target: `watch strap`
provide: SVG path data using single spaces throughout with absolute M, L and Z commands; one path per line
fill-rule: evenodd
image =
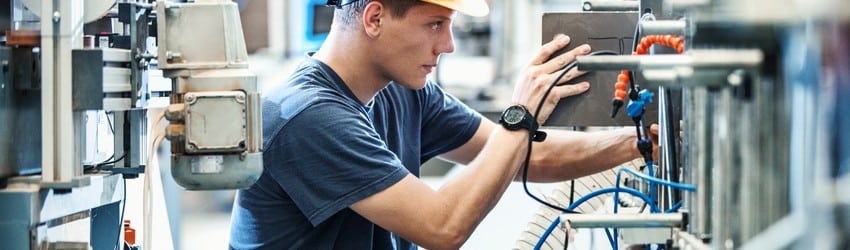
M 537 130 L 533 132 L 532 139 L 532 140 L 537 142 L 541 142 L 545 140 L 547 137 L 547 133 L 543 131 Z
M 499 123 L 507 129 L 512 130 L 525 129 L 529 131 L 529 136 L 531 137 L 532 141 L 541 142 L 545 140 L 548 135 L 544 132 L 538 130 L 540 126 L 539 125 L 535 117 L 531 114 L 529 110 L 523 106 L 519 105 L 514 105 L 521 107 L 525 112 L 520 122 L 515 124 L 508 124 L 504 119 L 505 114 L 512 106 L 505 110 L 500 118 Z

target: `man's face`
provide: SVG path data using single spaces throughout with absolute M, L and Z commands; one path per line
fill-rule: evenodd
M 435 69 L 440 54 L 454 52 L 454 47 L 451 29 L 451 24 L 455 14 L 454 10 L 431 4 L 423 4 L 412 7 L 403 17 L 394 17 L 390 15 L 387 21 L 382 23 L 383 27 L 382 33 L 377 41 L 375 60 L 382 75 L 387 78 L 412 89 L 424 88 L 426 76 Z

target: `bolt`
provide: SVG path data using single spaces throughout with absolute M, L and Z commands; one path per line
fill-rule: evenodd
M 54 11 L 53 14 L 53 21 L 57 23 L 61 20 L 60 19 L 61 15 L 60 15 L 59 11 Z
M 190 94 L 191 95 L 186 95 L 185 97 L 185 101 L 188 103 L 194 102 L 196 98 L 195 96 Z
M 182 56 L 181 53 L 177 52 L 167 51 L 166 54 L 166 59 L 170 61 L 171 60 L 179 59 Z
M 182 6 L 178 4 L 167 4 L 166 8 L 171 10 L 172 9 L 177 10 L 175 9 L 180 9 Z
M 743 82 L 744 81 L 743 77 L 741 73 L 737 71 L 735 71 L 727 76 L 727 80 L 730 85 L 735 86 L 740 86 Z
M 732 239 L 726 239 L 725 244 L 724 244 L 727 249 L 733 249 L 735 245 Z
M 188 144 L 187 147 L 188 149 L 193 151 L 196 150 L 197 150 L 197 146 L 193 144 Z
M 237 95 L 236 98 L 236 100 L 240 102 L 244 102 L 245 100 L 245 96 L 243 95 Z

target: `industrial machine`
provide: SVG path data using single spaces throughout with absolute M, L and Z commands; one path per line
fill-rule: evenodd
M 126 178 L 151 177 L 148 173 L 156 168 L 151 156 L 164 138 L 171 140 L 171 170 L 174 180 L 189 190 L 233 189 L 251 186 L 262 172 L 260 99 L 255 76 L 247 68 L 247 54 L 236 3 L 223 0 L 200 0 L 189 2 L 134 0 L 73 0 L 51 1 L 29 0 L 2 0 L 0 4 L 0 93 L 0 120 L 5 141 L 0 146 L 0 235 L 5 249 L 110 249 L 125 248 L 122 219 L 126 200 Z
M 605 229 L 597 243 L 598 249 L 640 247 L 671 249 L 847 249 L 850 244 L 850 229 L 846 220 L 850 209 L 846 192 L 850 178 L 848 174 L 848 116 L 840 110 L 850 104 L 843 96 L 850 91 L 850 49 L 850 12 L 846 1 L 752 1 L 688 0 L 593 1 L 584 1 L 582 12 L 545 13 L 543 17 L 543 41 L 555 33 L 581 32 L 579 44 L 588 42 L 596 49 L 614 50 L 617 55 L 578 56 L 576 68 L 589 72 L 596 85 L 610 85 L 601 93 L 590 93 L 570 103 L 604 108 L 602 112 L 585 112 L 580 108 L 571 109 L 566 116 L 551 115 L 557 125 L 583 125 L 578 123 L 627 116 L 641 139 L 646 138 L 645 126 L 654 122 L 660 125 L 659 160 L 644 154 L 644 163 L 634 170 L 626 167 L 619 170 L 613 187 L 594 191 L 569 203 L 563 195 L 554 197 L 573 210 L 589 199 L 605 193 L 614 193 L 607 208 L 591 214 L 563 213 L 550 219 L 550 226 L 532 230 L 536 239 L 517 242 L 518 249 L 559 249 L 564 247 L 563 221 L 569 221 L 572 228 L 596 228 Z M 650 119 L 644 115 L 647 101 L 657 103 L 657 119 Z M 567 116 L 581 113 L 579 118 Z M 550 234 L 560 230 L 560 236 Z

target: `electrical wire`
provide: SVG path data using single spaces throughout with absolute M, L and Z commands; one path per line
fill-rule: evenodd
M 153 196 L 152 198 L 153 187 L 152 178 L 159 178 L 158 164 L 152 164 L 153 159 L 157 158 L 157 150 L 164 137 L 165 131 L 159 127 L 164 118 L 164 111 L 156 115 L 156 116 L 154 125 L 149 128 L 148 133 L 154 130 L 158 131 L 155 136 L 150 146 L 145 164 L 146 164 L 144 171 L 145 176 L 143 186 L 143 227 L 147 229 L 152 228 L 152 216 L 153 210 L 152 206 Z M 152 238 L 151 230 L 145 230 L 143 237 L 143 245 L 145 246 L 150 245 Z M 152 112 L 150 109 L 148 112 Z
M 631 51 L 633 54 L 636 50 L 638 46 L 640 38 L 640 25 L 641 19 L 640 17 L 638 21 L 636 24 L 634 29 L 633 42 Z M 634 71 L 629 71 L 629 85 L 632 91 L 633 91 L 637 92 L 637 87 L 634 81 L 635 77 Z
M 123 183 L 123 196 L 121 212 L 121 216 L 119 222 L 119 228 L 122 228 L 121 229 L 116 240 L 116 244 L 121 245 L 122 245 L 120 241 L 121 237 L 121 232 L 123 232 L 123 223 L 125 214 L 127 195 L 127 185 L 126 178 L 122 177 Z
M 584 202 L 597 196 L 605 194 L 610 193 L 618 194 L 620 192 L 624 192 L 632 195 L 641 199 L 648 204 L 651 212 L 656 213 L 660 212 L 659 207 L 645 194 L 641 192 L 634 189 L 623 187 L 610 187 L 606 188 L 600 189 L 583 196 L 574 203 L 569 206 L 568 209 L 573 209 Z
M 630 168 L 622 168 L 618 171 L 617 178 L 616 176 L 617 181 L 616 185 L 619 185 L 619 181 L 622 173 L 626 172 L 634 176 L 642 179 L 646 181 L 683 190 L 694 192 L 696 191 L 696 187 L 692 185 L 674 182 L 664 180 L 653 177 L 642 173 Z
M 126 151 L 122 156 L 117 159 L 111 161 L 107 161 L 96 164 L 93 166 L 96 168 L 106 165 L 113 164 L 118 162 L 122 160 L 126 157 Z
M 648 182 L 662 185 L 684 190 L 691 191 L 696 191 L 696 187 L 692 185 L 685 184 L 666 181 L 664 180 L 649 176 L 637 171 L 630 168 L 621 168 L 617 174 L 615 183 L 616 187 L 620 187 L 620 183 L 621 177 L 623 172 L 627 172 L 631 174 L 636 177 L 643 179 Z M 614 192 L 614 200 L 617 201 L 619 200 L 619 192 Z M 614 213 L 616 214 L 618 211 L 618 206 L 614 206 Z M 657 206 L 654 212 L 658 211 Z M 617 235 L 616 230 L 613 234 Z
M 644 174 L 630 168 L 621 168 L 618 172 L 615 183 L 616 187 L 620 187 L 620 182 L 621 176 L 623 172 L 627 172 L 631 174 L 636 177 L 643 179 L 648 182 L 650 182 L 650 187 L 653 187 L 652 183 L 689 191 L 696 191 L 696 187 L 692 185 L 678 183 L 667 181 L 650 176 Z M 614 191 L 614 200 L 617 201 L 619 200 L 619 192 Z M 614 234 L 615 242 L 615 247 L 617 244 L 618 233 L 615 228 Z M 614 205 L 614 214 L 618 213 L 618 207 L 620 206 Z M 650 168 L 653 168 L 652 164 L 648 164 Z M 652 211 L 650 212 L 658 212 L 658 210 Z
M 112 120 L 109 117 L 109 113 L 113 113 L 111 112 L 104 111 L 104 114 L 107 120 L 107 123 L 110 129 L 110 130 L 113 134 L 114 137 L 114 132 L 115 132 Z
M 547 228 L 541 236 L 540 238 L 534 247 L 533 250 L 540 250 L 545 241 L 546 238 L 552 233 L 554 229 L 560 222 L 560 216 L 557 216 Z
M 566 209 L 552 204 L 536 196 L 529 191 L 527 184 L 527 178 L 531 153 L 532 151 L 532 146 L 534 131 L 529 131 L 527 151 L 523 165 L 522 183 L 524 190 L 529 197 L 542 204 L 556 210 L 566 213 L 578 213 L 570 209 Z M 577 62 L 573 61 L 572 63 L 568 64 L 558 76 L 551 83 L 542 97 L 535 111 L 533 119 L 537 119 L 539 115 L 540 110 L 546 99 L 556 85 L 557 86 L 561 78 L 570 70 L 577 66 Z M 588 56 L 601 55 L 617 55 L 616 52 L 608 50 L 600 50 L 588 54 Z
M 614 239 L 609 229 L 610 228 L 604 228 L 605 234 L 606 232 L 606 237 L 607 237 L 611 245 L 613 250 L 618 250 L 617 243 Z
M 678 201 L 677 203 L 672 206 L 672 207 L 667 210 L 665 210 L 665 213 L 672 213 L 677 211 L 681 207 L 683 203 L 682 201 Z
M 659 209 L 648 196 L 636 190 L 630 188 L 620 187 L 616 187 L 614 188 L 606 188 L 595 191 L 583 196 L 574 203 L 570 204 L 570 206 L 565 210 L 572 210 L 574 209 L 583 203 L 597 196 L 609 193 L 613 193 L 624 192 L 628 193 L 644 200 L 649 206 L 652 212 L 659 212 Z M 547 229 L 541 236 L 538 242 L 535 246 L 534 250 L 538 250 L 542 246 L 546 239 L 551 233 L 560 221 L 560 217 L 556 217 Z

